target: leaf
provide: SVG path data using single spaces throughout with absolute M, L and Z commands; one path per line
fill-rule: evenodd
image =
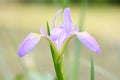
M 47 32 L 50 37 L 50 30 L 49 25 L 47 20 Z
M 55 71 L 58 79 L 58 72 L 56 64 L 57 64 L 57 58 L 56 57 L 54 48 L 52 46 L 51 44 L 50 47 L 51 52 L 54 65 Z M 48 22 L 47 23 L 47 32 L 50 37 L 50 30 Z

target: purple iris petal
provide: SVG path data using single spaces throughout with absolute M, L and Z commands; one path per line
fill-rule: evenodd
M 44 30 L 44 27 L 41 27 L 40 30 L 40 34 L 43 36 L 47 36 L 47 35 Z
M 82 33 L 78 32 L 80 33 L 76 32 L 78 39 L 86 46 L 93 51 L 97 53 L 100 53 L 100 49 L 98 44 L 94 38 L 87 32 L 80 32 Z
M 19 48 L 18 50 L 18 54 L 21 58 L 22 57 L 28 53 L 31 49 L 35 47 L 35 45 L 39 42 L 40 38 L 41 37 L 37 35 L 39 34 L 34 33 L 30 33 L 22 43 Z
M 74 31 L 77 32 L 79 32 L 79 27 L 77 26 L 76 25 Z
M 52 24 L 52 28 L 56 27 L 55 26 L 55 23 L 57 16 L 61 13 L 62 9 L 61 9 L 57 11 L 54 17 Z
M 71 33 L 73 24 L 72 21 L 70 14 L 70 8 L 65 8 L 63 18 L 64 22 L 64 26 L 66 30 L 66 33 L 69 34 Z
M 63 33 L 63 29 L 59 28 L 53 28 L 50 33 L 51 34 L 50 38 L 54 41 L 58 39 L 61 33 L 62 34 Z
M 64 33 L 65 33 L 64 29 L 60 26 L 57 28 L 53 28 L 51 31 L 51 36 L 50 37 L 51 39 L 55 44 L 59 51 L 60 51 L 60 49 L 62 45 L 62 44 L 66 37 Z
M 76 34 L 79 40 L 86 46 L 93 51 L 97 53 L 100 53 L 100 49 L 98 43 L 96 41 L 89 33 L 85 32 L 78 32 L 79 30 L 77 26 L 76 25 L 73 32 L 72 29 L 73 25 L 72 20 L 70 14 L 70 8 L 65 8 L 63 18 L 64 22 L 62 25 L 61 23 L 59 27 L 55 27 L 55 22 L 57 17 L 60 13 L 62 11 L 60 8 L 59 12 L 58 10 L 54 17 L 52 24 L 52 28 L 50 34 L 50 36 L 46 34 L 43 27 L 40 30 L 40 34 L 32 33 L 30 33 L 22 43 L 19 48 L 18 51 L 19 56 L 22 57 L 28 53 L 32 48 L 34 48 L 39 41 L 41 37 L 42 36 L 43 36 L 48 39 L 49 42 L 49 38 L 50 40 L 51 38 L 50 43 L 55 44 L 55 45 L 58 50 L 58 52 L 61 52 L 62 45 L 64 49 L 64 46 L 67 44 L 69 43 L 67 42 L 65 42 L 71 40 L 72 36 L 74 36 Z M 64 44 L 63 46 L 64 42 L 66 43 L 65 45 Z

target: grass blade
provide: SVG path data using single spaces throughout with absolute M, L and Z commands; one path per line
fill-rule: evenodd
M 12 80 L 12 76 L 10 71 L 9 70 L 8 66 L 7 66 L 4 58 L 3 51 L 1 51 L 5 49 L 2 49 L 1 45 L 0 47 L 0 70 L 3 75 L 4 80 Z
M 94 67 L 95 71 L 96 72 L 106 77 L 107 77 L 112 80 L 120 80 L 120 77 L 117 76 L 109 71 L 98 65 L 94 64 L 95 68 Z M 81 58 L 81 63 L 87 67 L 90 68 L 90 62 L 87 60 L 83 58 Z

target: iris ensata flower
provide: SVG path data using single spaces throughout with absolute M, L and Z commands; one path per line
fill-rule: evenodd
M 62 11 L 60 8 L 59 12 L 58 10 L 55 16 L 54 17 L 52 24 L 52 28 L 50 32 L 50 35 L 47 35 L 45 32 L 43 27 L 41 27 L 40 32 L 40 34 L 31 32 L 22 43 L 19 48 L 18 51 L 19 56 L 22 57 L 28 53 L 32 48 L 34 48 L 39 41 L 41 37 L 43 37 L 47 39 L 54 50 L 56 54 L 61 54 L 61 56 L 62 56 L 67 45 L 74 36 L 78 36 L 77 37 L 80 41 L 82 43 L 92 51 L 94 51 L 94 52 L 99 54 L 100 52 L 100 48 L 98 44 L 94 38 L 87 32 L 86 31 L 82 32 L 79 32 L 78 27 L 73 25 L 73 24 L 70 14 L 70 8 L 65 8 L 64 10 L 63 19 L 63 23 L 61 24 L 57 27 L 55 27 L 55 22 L 57 17 L 61 12 Z

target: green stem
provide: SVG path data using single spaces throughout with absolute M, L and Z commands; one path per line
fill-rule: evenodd
M 52 53 L 54 53 L 54 52 L 53 48 L 50 46 L 51 51 L 52 55 L 52 57 L 53 61 L 56 74 L 57 78 L 57 80 L 65 80 L 64 67 L 63 58 L 60 58 L 60 59 Z
M 95 76 L 94 69 L 94 62 L 92 53 L 90 54 L 91 60 L 91 80 L 95 80 Z
M 79 80 L 79 77 L 78 79 L 79 75 L 79 66 L 80 62 L 79 64 L 80 55 L 81 51 L 80 53 L 81 49 L 81 44 L 77 41 L 79 40 L 74 41 L 77 43 L 75 43 L 76 45 L 74 59 L 73 72 L 73 78 L 72 76 L 73 80 Z M 86 9 L 87 4 L 87 0 L 82 0 L 81 2 L 81 6 L 80 19 L 80 25 L 79 23 L 80 27 L 80 31 L 83 31 L 84 23 L 85 19 L 84 21 L 85 17 Z
M 79 74 L 79 63 L 80 65 L 79 61 L 80 57 L 81 45 L 78 41 L 77 39 L 76 42 L 76 48 L 74 58 L 73 73 L 73 79 L 71 80 L 78 80 Z
M 85 12 L 86 14 L 87 3 L 88 5 L 88 0 L 82 0 L 81 3 L 81 8 L 80 12 L 81 10 L 80 15 L 80 24 L 79 22 L 80 27 L 80 31 L 84 31 L 83 30 L 85 19 L 85 14 L 86 16 Z
M 60 59 L 59 56 L 60 56 L 59 53 L 56 52 L 56 50 L 54 50 L 53 46 L 50 45 L 50 48 L 52 56 L 53 61 L 56 74 L 57 78 L 57 80 L 65 80 L 64 69 L 64 65 L 62 56 Z M 47 30 L 49 37 L 50 35 L 50 31 L 48 21 L 47 23 Z M 58 55 L 57 56 L 57 54 L 58 54 Z
M 56 57 L 53 53 L 54 51 L 52 47 L 50 46 L 53 60 L 55 71 L 56 72 L 57 80 L 65 80 L 64 65 L 63 60 L 63 58 L 58 59 L 57 56 Z
M 53 49 L 50 44 L 50 48 L 52 56 L 53 61 L 56 74 L 57 78 L 60 77 L 58 75 L 58 71 L 56 63 L 57 63 L 57 60 L 53 52 L 55 51 Z
M 57 73 L 59 77 L 58 76 L 58 80 L 67 80 L 65 79 L 64 66 L 63 59 L 62 57 L 59 61 L 58 59 L 56 66 L 57 64 L 57 67 L 58 73 Z

